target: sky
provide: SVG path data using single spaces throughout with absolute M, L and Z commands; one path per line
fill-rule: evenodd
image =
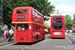
M 52 3 L 50 4 L 55 6 L 56 7 L 54 8 L 58 10 L 59 8 L 59 12 L 60 14 L 65 16 L 66 15 L 70 15 L 72 20 L 73 18 L 74 13 L 75 15 L 75 0 L 49 0 L 47 1 Z M 44 22 L 47 23 L 50 25 L 50 21 L 51 20 Z
M 75 0 L 48 0 L 49 3 L 50 1 L 52 6 L 53 5 L 57 8 L 55 9 L 59 9 L 60 14 L 65 15 L 70 15 L 73 20 L 73 16 L 75 12 Z

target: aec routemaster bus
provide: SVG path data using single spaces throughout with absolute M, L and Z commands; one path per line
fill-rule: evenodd
M 51 38 L 65 38 L 65 21 L 64 16 L 60 15 L 56 16 L 58 15 L 54 16 L 51 16 Z
M 43 15 L 33 8 L 31 7 L 18 7 L 14 8 L 12 15 L 12 23 L 15 24 L 15 42 L 22 43 L 27 43 L 38 42 L 38 40 L 45 39 L 44 28 L 44 19 Z

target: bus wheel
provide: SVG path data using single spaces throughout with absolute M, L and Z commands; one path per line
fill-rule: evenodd
M 38 34 L 36 37 L 36 44 L 38 41 Z

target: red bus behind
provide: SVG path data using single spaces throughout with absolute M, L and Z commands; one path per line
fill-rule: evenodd
M 59 16 L 61 15 L 57 16 L 51 16 L 51 38 L 65 38 L 65 21 L 64 16 Z

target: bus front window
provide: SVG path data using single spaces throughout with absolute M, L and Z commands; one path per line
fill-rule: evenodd
M 28 24 L 17 24 L 17 30 L 28 30 Z

